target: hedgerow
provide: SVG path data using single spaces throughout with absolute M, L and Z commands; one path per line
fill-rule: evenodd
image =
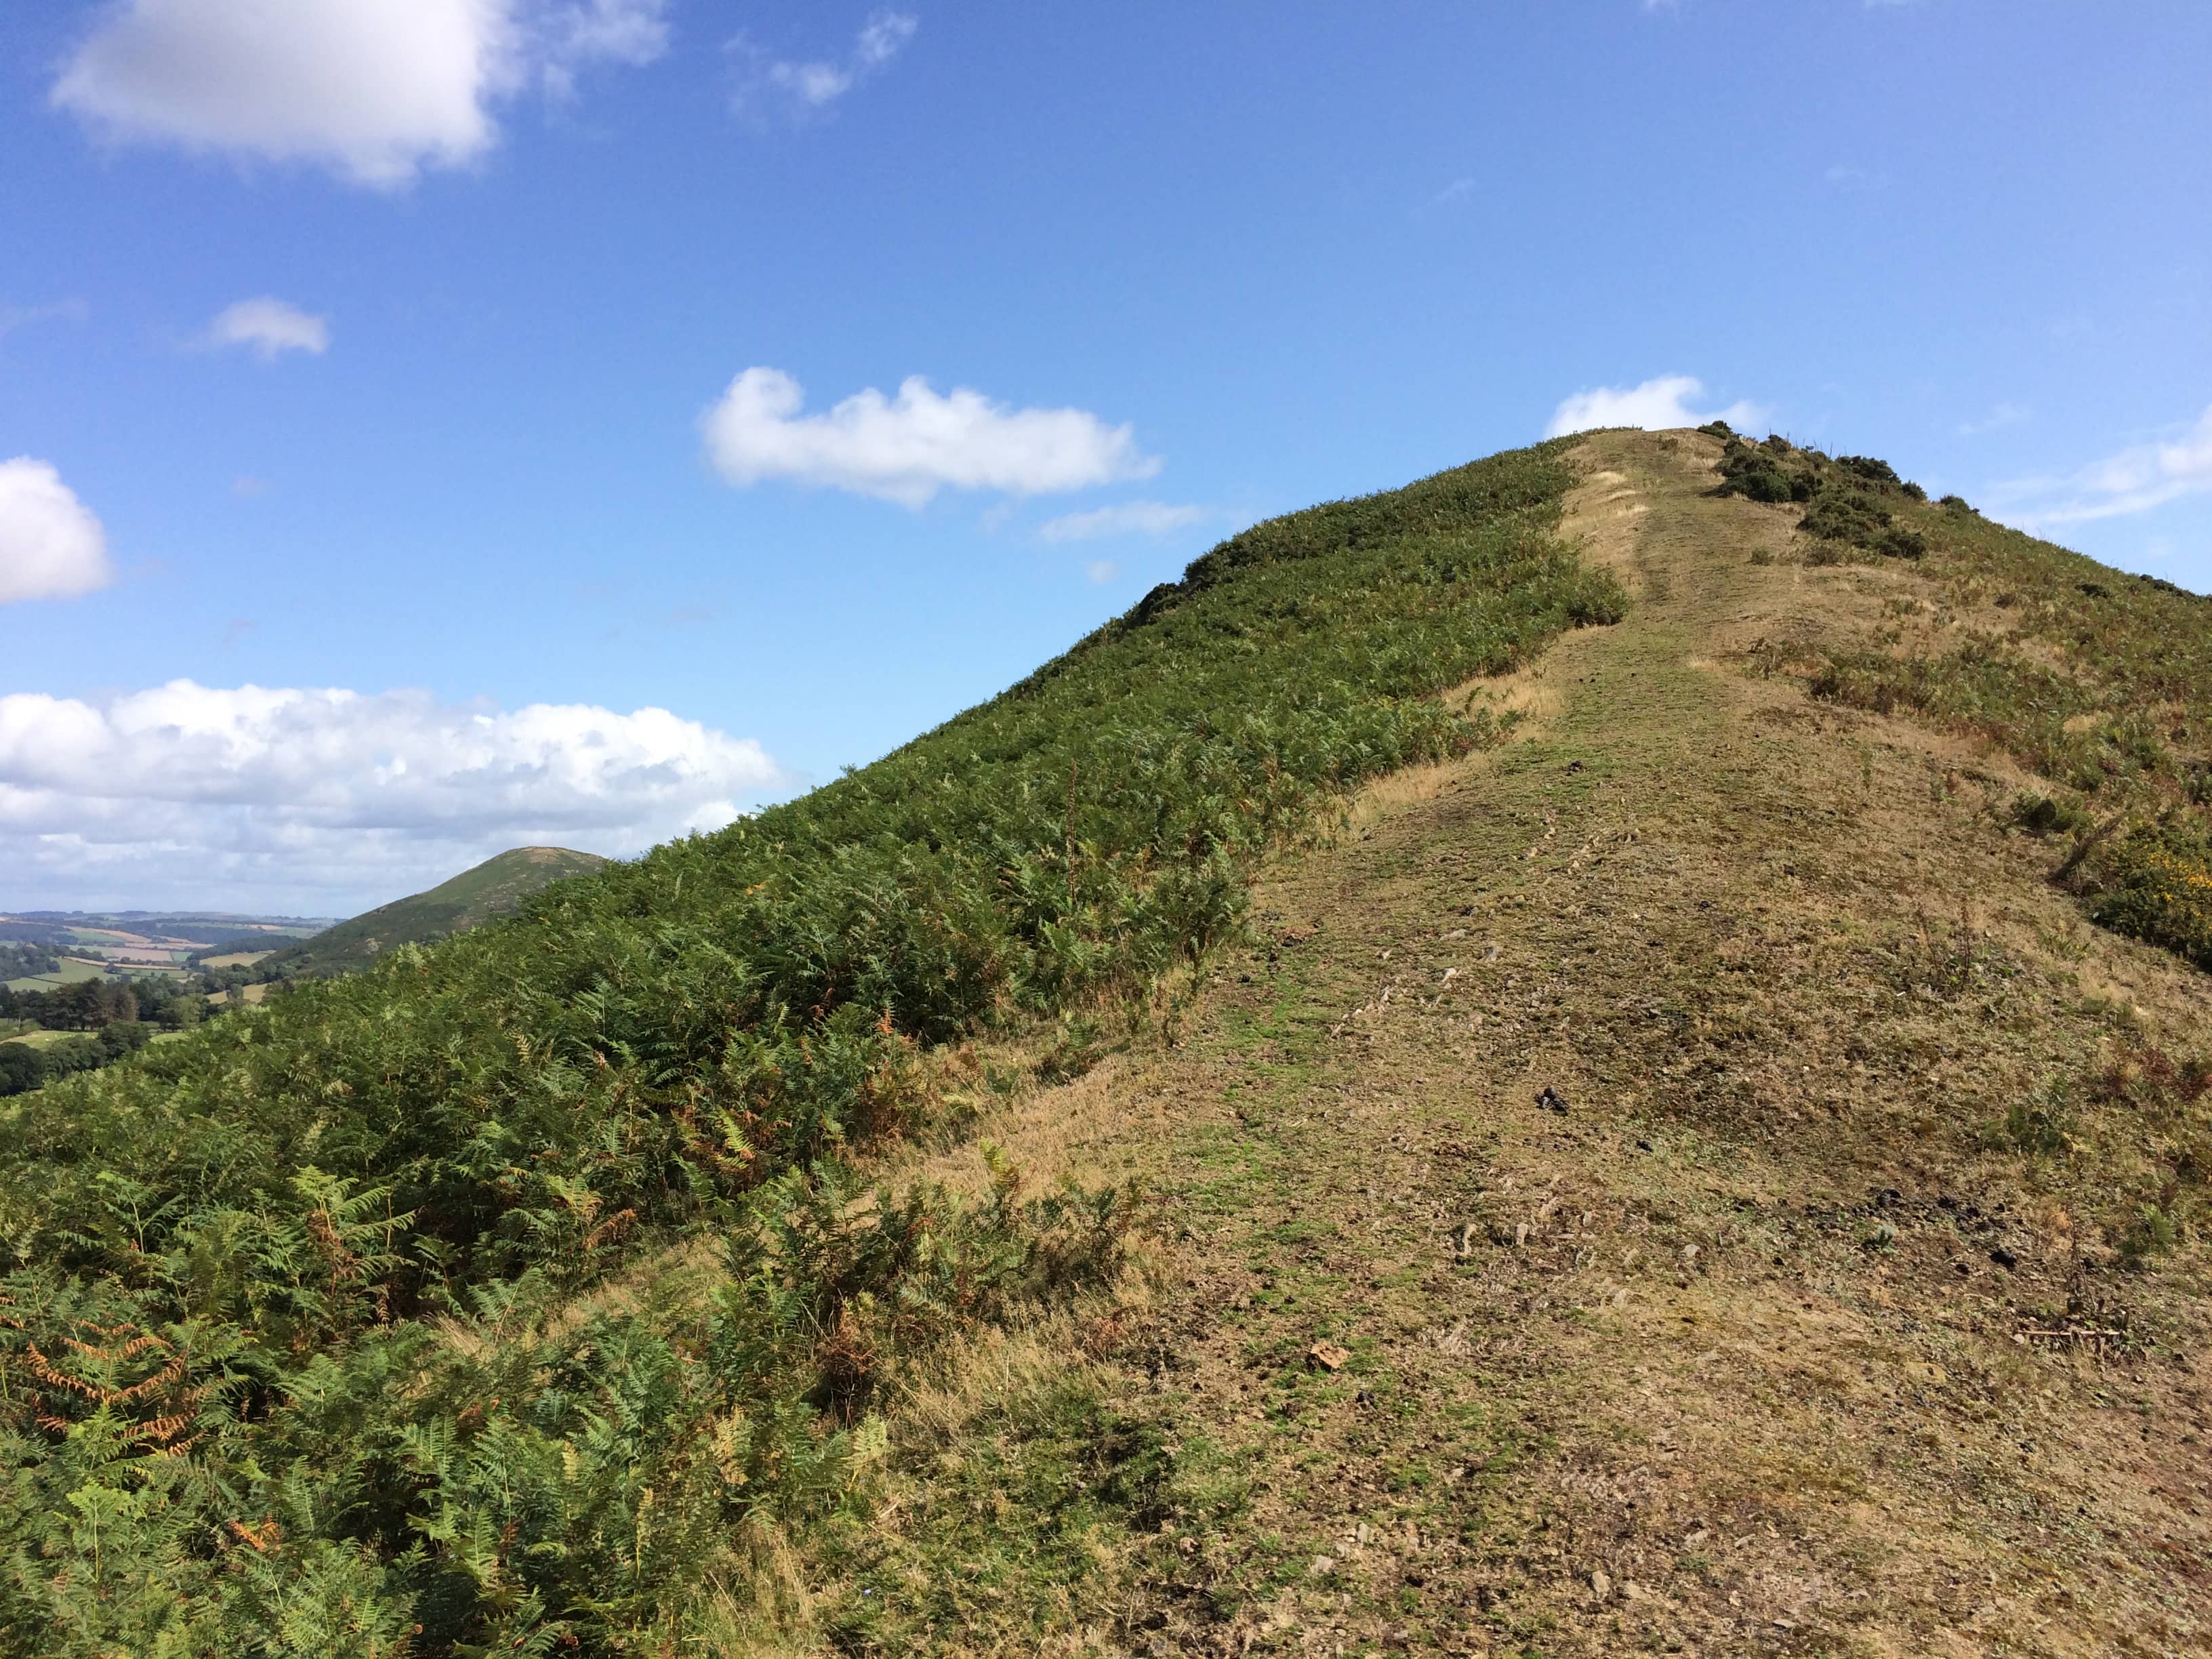
M 1136 1006 L 1238 929 L 1255 860 L 1369 777 L 1489 741 L 1496 729 L 1430 694 L 1521 662 L 1565 627 L 1617 617 L 1619 589 L 1579 566 L 1553 533 L 1571 472 L 1551 445 L 1249 529 L 1022 684 L 873 764 L 782 807 L 546 890 L 517 917 L 429 947 L 404 946 L 358 976 L 302 986 L 125 1063 L 9 1100 L 0 1118 L 0 1652 L 20 1655 L 659 1652 L 743 1589 L 763 1540 L 862 1499 L 890 1378 L 935 1341 L 1112 1273 L 1127 1212 L 1114 1194 L 1024 1199 L 1003 1167 L 981 1201 L 870 1187 L 854 1170 L 866 1146 L 939 1123 L 971 1036 L 1024 1022 Z

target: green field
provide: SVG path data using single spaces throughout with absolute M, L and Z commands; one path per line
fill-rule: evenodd
M 9 1037 L 0 1038 L 0 1042 L 15 1042 L 36 1048 L 47 1048 L 72 1038 L 83 1036 L 86 1033 L 48 1030 L 36 1030 Z
M 54 974 L 27 976 L 5 981 L 8 989 L 18 991 L 46 991 L 68 983 L 102 977 L 106 970 L 102 964 L 72 957 L 62 958 L 59 972 Z

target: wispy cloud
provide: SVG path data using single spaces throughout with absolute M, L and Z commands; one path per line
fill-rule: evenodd
M 105 586 L 113 580 L 102 524 L 61 478 L 56 468 L 47 462 L 24 455 L 0 463 L 0 605 L 27 600 L 74 597 Z
M 1717 418 L 1737 427 L 1751 428 L 1765 419 L 1766 411 L 1757 404 L 1741 400 L 1715 412 L 1700 412 L 1691 401 L 1703 398 L 1705 389 L 1699 379 L 1686 375 L 1667 375 L 1629 387 L 1601 387 L 1572 394 L 1559 404 L 1546 429 L 1547 438 L 1606 428 L 1630 427 L 1661 430 L 1702 425 Z
M 774 478 L 826 486 L 921 508 L 944 489 L 994 490 L 1022 496 L 1152 477 L 1162 462 L 1139 451 L 1130 425 L 1111 426 L 1084 409 L 1011 408 L 969 387 L 939 394 L 920 375 L 902 380 L 894 398 L 870 386 L 820 414 L 804 414 L 804 392 L 793 377 L 772 368 L 755 367 L 740 373 L 702 421 L 708 458 L 727 480 L 741 486 Z
M 1110 560 L 1098 560 L 1091 562 L 1086 568 L 1087 576 L 1093 584 L 1103 585 L 1114 580 L 1121 573 L 1121 568 L 1116 562 Z
M 886 9 L 872 14 L 858 33 L 850 52 L 837 58 L 789 59 L 776 58 L 741 35 L 730 45 L 745 58 L 749 72 L 736 97 L 741 108 L 757 105 L 763 94 L 773 94 L 806 111 L 818 111 L 837 101 L 863 82 L 886 68 L 914 38 L 920 26 L 915 15 Z
M 1958 428 L 1960 435 L 1972 437 L 2027 422 L 2032 417 L 2032 411 L 2024 405 L 2002 400 L 1984 416 L 1978 420 L 1962 422 Z
M 0 304 L 0 339 L 19 329 L 52 321 L 83 322 L 88 315 L 88 307 L 82 299 L 71 299 L 40 306 L 20 307 Z
M 327 350 L 331 339 L 328 319 L 270 296 L 261 296 L 236 302 L 218 313 L 203 336 L 201 344 L 210 349 L 237 347 L 247 349 L 265 362 L 289 350 L 319 356 Z
M 2212 407 L 2192 426 L 2179 429 L 2171 439 L 2130 446 L 2064 477 L 2019 479 L 1999 484 L 1990 494 L 1991 511 L 2007 521 L 2027 528 L 2052 527 L 2140 514 L 2193 495 L 2212 492 Z
M 1048 543 L 1083 541 L 1130 535 L 1159 536 L 1205 521 L 1214 515 L 1209 509 L 1197 505 L 1165 503 L 1153 501 L 1134 501 L 1066 514 L 1048 520 L 1039 527 L 1038 535 Z

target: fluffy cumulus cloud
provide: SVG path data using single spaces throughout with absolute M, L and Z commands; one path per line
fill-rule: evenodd
M 750 63 L 751 72 L 748 83 L 738 94 L 740 106 L 753 102 L 763 89 L 770 89 L 806 109 L 818 110 L 836 101 L 862 82 L 885 68 L 915 35 L 920 21 L 915 15 L 883 9 L 870 15 L 848 54 L 836 59 L 780 60 L 751 46 L 742 37 L 734 44 Z
M 741 486 L 777 477 L 886 499 L 918 509 L 944 489 L 996 490 L 1012 495 L 1035 495 L 1152 477 L 1161 463 L 1139 453 L 1129 425 L 1110 426 L 1082 409 L 1011 408 L 968 387 L 940 395 L 920 375 L 906 379 L 893 398 L 872 387 L 848 397 L 823 413 L 804 414 L 804 391 L 791 375 L 759 366 L 744 370 L 702 420 L 707 456 L 725 478 Z
M 1132 535 L 1163 535 L 1203 522 L 1213 515 L 1204 507 L 1137 500 L 1063 515 L 1044 522 L 1037 532 L 1048 543 L 1081 541 Z
M 330 331 L 327 320 L 273 297 L 264 296 L 239 301 L 225 308 L 211 321 L 204 343 L 213 348 L 241 347 L 251 350 L 265 362 L 289 350 L 321 356 L 329 347 Z
M 521 844 L 557 844 L 619 856 L 687 830 L 717 828 L 786 779 L 761 746 L 655 708 L 623 714 L 597 707 L 540 704 L 509 711 L 486 704 L 446 706 L 422 692 L 205 686 L 186 680 L 96 702 L 32 693 L 0 696 L 0 864 L 15 872 L 15 891 L 40 887 L 60 903 L 143 891 L 155 902 L 242 900 L 355 908 L 430 884 L 499 850 Z
M 2027 529 L 2049 528 L 2142 513 L 2187 496 L 2212 491 L 2212 407 L 2196 423 L 2166 440 L 2128 447 L 2064 477 L 2019 479 L 1999 486 L 1994 493 L 1990 509 L 2008 521 Z
M 1751 428 L 1764 418 L 1764 411 L 1755 404 L 1740 401 L 1717 411 L 1703 412 L 1694 405 L 1704 398 L 1703 382 L 1692 376 L 1668 374 L 1629 387 L 1602 387 L 1577 392 L 1560 402 L 1546 429 L 1547 438 L 1599 428 L 1630 427 L 1661 430 L 1702 425 L 1717 418 L 1740 428 Z
M 102 525 L 47 462 L 25 456 L 0 462 L 0 605 L 25 600 L 71 597 L 104 586 L 112 580 Z
M 116 140 L 173 143 L 190 149 L 327 166 L 358 182 L 386 188 L 407 184 L 422 168 L 465 165 L 489 150 L 498 138 L 495 106 L 536 84 L 564 94 L 580 68 L 596 63 L 646 64 L 666 49 L 665 0 L 125 0 L 108 10 L 53 86 L 52 100 Z

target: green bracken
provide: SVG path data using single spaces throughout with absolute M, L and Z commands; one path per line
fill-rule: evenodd
M 428 947 L 402 945 L 357 975 L 301 986 L 117 1066 L 12 1099 L 0 1118 L 0 1653 L 30 1655 L 656 1653 L 744 1626 L 771 1558 L 866 1510 L 903 1373 L 949 1339 L 1111 1279 L 1130 1220 L 1120 1194 L 1026 1196 L 1002 1164 L 978 1200 L 871 1186 L 854 1159 L 886 1137 L 947 1131 L 975 1035 L 1071 1022 L 1056 1065 L 1079 1068 L 1097 1030 L 1194 969 L 1239 927 L 1255 860 L 1376 774 L 1487 742 L 1498 728 L 1431 695 L 1522 662 L 1564 628 L 1617 617 L 1622 598 L 1555 537 L 1571 470 L 1551 445 L 1255 526 L 994 702 L 787 806 L 548 889 L 516 916 Z M 1091 1505 L 1143 1504 L 1158 1480 L 1070 1455 L 1066 1479 L 1120 1484 L 1068 1500 L 1073 1538 Z M 846 1616 L 857 1641 L 927 1612 L 902 1591 Z

